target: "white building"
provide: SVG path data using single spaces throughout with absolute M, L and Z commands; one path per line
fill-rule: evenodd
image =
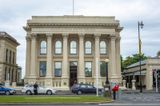
M 95 84 L 96 80 L 96 69 L 98 69 L 99 86 L 104 86 L 106 78 L 105 76 L 106 68 L 108 71 L 110 81 L 120 83 L 121 81 L 121 76 L 120 53 L 120 31 L 123 29 L 120 26 L 119 21 L 114 19 L 116 17 L 90 16 L 33 16 L 32 19 L 27 20 L 27 24 L 24 28 L 27 33 L 26 38 L 27 43 L 26 52 L 27 50 L 26 57 L 26 65 L 25 82 L 29 83 L 33 83 L 36 81 L 43 85 L 56 87 L 62 89 L 68 89 L 72 86 L 75 81 L 79 83 L 84 83 Z M 105 59 L 109 59 L 110 61 L 107 65 L 104 61 Z M 99 65 L 96 65 L 96 60 L 99 60 Z

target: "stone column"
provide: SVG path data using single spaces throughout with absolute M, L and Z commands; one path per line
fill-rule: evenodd
M 119 36 L 116 40 L 116 69 L 117 79 L 118 83 L 121 83 L 122 79 L 121 72 L 121 63 L 120 50 L 120 39 L 121 39 Z
M 134 78 L 132 81 L 132 90 L 136 90 L 135 84 L 136 80 Z
M 47 62 L 46 75 L 45 82 L 45 86 L 52 86 L 52 34 L 46 34 L 47 40 Z
M 111 48 L 111 54 L 109 55 L 110 57 L 110 62 L 111 68 L 110 66 L 111 71 L 110 69 L 111 73 L 111 82 L 117 82 L 117 78 L 116 67 L 116 55 L 115 51 L 116 53 L 115 45 L 115 41 L 116 37 L 111 37 L 111 43 L 110 41 L 111 45 L 110 44 Z
M 36 38 L 36 34 L 32 34 L 31 37 L 32 35 L 31 46 L 31 63 L 30 61 L 31 65 L 30 64 L 31 68 L 30 71 L 31 69 L 30 76 L 30 81 L 31 79 L 30 83 L 34 83 L 36 80 L 36 76 L 37 78 L 36 74 L 37 73 L 36 70 L 37 72 L 36 65 L 37 60 L 36 62 L 37 56 L 36 58 L 37 54 L 36 56 L 37 47 L 36 42 L 37 44 Z
M 100 77 L 100 63 L 99 65 L 100 59 L 100 51 L 99 53 L 100 49 L 99 47 L 100 43 L 100 38 L 101 34 L 96 34 L 94 35 L 95 37 L 95 50 L 94 63 L 94 67 L 95 65 L 94 72 L 95 70 L 94 75 L 95 81 L 93 82 L 97 82 L 96 79 L 96 77 L 97 75 L 95 75 L 98 74 L 98 78 L 99 79 Z M 100 82 L 99 80 L 98 81 L 98 85 L 100 85 L 99 81 Z M 98 60 L 98 64 L 97 66 L 97 62 Z M 95 71 L 98 71 L 98 73 L 97 72 Z M 97 69 L 98 69 L 99 70 L 97 70 Z
M 63 60 L 62 64 L 63 62 L 62 69 L 62 76 L 63 80 L 62 81 L 62 85 L 64 89 L 69 89 L 69 75 L 68 66 L 69 68 L 68 59 L 68 48 L 67 50 L 68 46 L 68 35 L 66 34 L 62 34 L 63 38 L 63 52 L 62 50 L 63 54 Z
M 126 88 L 126 80 L 123 80 L 123 88 Z
M 82 83 L 81 82 L 85 83 L 85 77 L 84 64 L 84 34 L 79 34 L 79 56 L 78 69 L 78 83 Z
M 31 52 L 31 39 L 29 35 L 27 35 L 26 38 L 26 57 L 25 70 L 25 79 L 29 77 L 30 73 L 30 64 L 31 60 L 30 62 Z
M 152 66 L 149 66 L 148 64 L 146 71 L 146 80 L 145 78 L 146 82 L 146 90 L 153 90 L 153 86 L 152 88 L 153 82 L 153 71 Z

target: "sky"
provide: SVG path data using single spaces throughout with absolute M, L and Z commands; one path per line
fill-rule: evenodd
M 133 54 L 139 53 L 138 52 L 138 30 L 137 32 L 138 26 L 138 21 L 143 21 L 144 25 L 143 29 L 139 30 L 141 31 L 142 48 L 142 52 L 147 56 L 155 57 L 160 49 L 160 0 L 75 0 L 74 4 L 75 8 L 74 13 L 75 15 L 94 16 L 115 16 L 116 20 L 120 20 L 120 25 L 124 28 L 121 33 L 121 54 L 124 58 Z M 25 65 L 26 41 L 25 39 L 26 33 L 23 29 L 23 26 L 25 26 L 28 19 L 31 19 L 31 16 L 55 16 L 72 15 L 72 13 L 73 7 L 72 9 L 73 0 L 0 0 L 0 31 L 4 31 L 6 32 L 12 36 L 17 39 L 17 40 L 20 44 L 17 49 L 17 64 L 22 67 L 23 75 L 24 76 Z

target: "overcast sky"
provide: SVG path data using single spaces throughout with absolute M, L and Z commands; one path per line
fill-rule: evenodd
M 156 54 L 160 49 L 160 1 L 158 0 L 75 0 L 75 15 L 96 16 L 115 16 L 117 20 L 120 20 L 121 27 L 125 27 L 121 33 L 121 53 L 123 57 L 125 57 L 134 54 L 138 52 L 138 48 L 137 27 L 137 22 L 142 20 L 144 23 L 144 27 L 141 31 L 142 47 L 142 51 L 145 55 L 150 56 L 156 56 Z M 26 43 L 25 38 L 26 34 L 22 27 L 26 25 L 26 23 L 27 19 L 31 19 L 31 16 L 43 16 L 48 15 L 46 16 L 63 15 L 72 15 L 72 0 L 0 0 L 0 31 L 4 31 L 8 33 L 18 40 L 17 41 L 21 44 L 18 48 L 17 55 L 17 62 L 20 67 L 21 65 L 23 72 L 25 69 L 25 51 L 26 53 L 25 45 Z

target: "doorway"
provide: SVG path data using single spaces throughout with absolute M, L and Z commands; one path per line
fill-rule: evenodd
M 77 83 L 77 62 L 72 62 L 74 61 L 70 62 L 70 86 L 71 88 L 76 81 Z

